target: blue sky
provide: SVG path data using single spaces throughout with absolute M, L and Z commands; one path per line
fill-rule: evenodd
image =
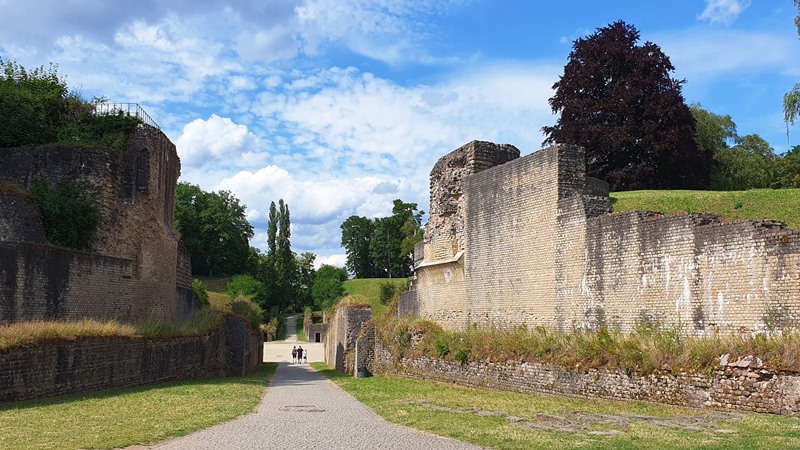
M 350 215 L 386 216 L 395 197 L 428 209 L 428 173 L 438 158 L 474 139 L 514 144 L 524 155 L 541 148 L 541 127 L 555 122 L 547 101 L 568 57 L 573 41 L 619 19 L 636 26 L 644 39 L 658 44 L 676 66 L 675 78 L 686 78 L 683 94 L 688 104 L 698 102 L 715 113 L 732 115 L 740 135 L 758 133 L 780 153 L 800 143 L 800 126 L 792 129 L 788 143 L 781 108 L 782 95 L 800 80 L 800 42 L 792 21 L 797 12 L 791 0 L 675 0 L 670 2 L 614 1 L 543 2 L 514 0 L 309 0 L 232 1 L 190 0 L 121 2 L 98 0 L 0 0 L 0 56 L 30 67 L 56 63 L 69 85 L 88 99 L 102 95 L 113 101 L 141 103 L 177 146 L 182 160 L 182 179 L 208 190 L 230 189 L 248 208 L 248 218 L 257 231 L 252 245 L 265 249 L 266 214 L 271 200 L 286 199 L 292 214 L 292 244 L 296 252 L 313 251 L 321 262 L 343 264 L 339 225 Z

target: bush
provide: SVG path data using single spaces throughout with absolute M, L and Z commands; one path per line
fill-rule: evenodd
M 244 295 L 248 297 L 263 309 L 266 304 L 267 298 L 267 289 L 263 282 L 257 280 L 250 275 L 235 275 L 228 284 L 227 292 L 230 299 L 233 300 L 239 296 Z
M 380 283 L 380 290 L 379 295 L 380 301 L 383 305 L 387 305 L 403 292 L 408 289 L 408 280 L 404 280 L 406 281 L 402 283 L 385 281 Z
M 264 310 L 248 296 L 239 292 L 230 304 L 231 312 L 242 317 L 250 322 L 254 327 L 258 327 L 261 323 L 264 317 Z
M 51 144 L 59 144 L 89 146 L 101 146 L 121 150 L 127 148 L 128 137 L 141 121 L 137 117 L 124 114 L 95 116 L 95 105 L 105 99 L 96 99 L 91 102 L 83 100 L 77 94 L 69 92 L 65 81 L 59 77 L 56 66 L 52 64 L 46 70 L 43 66 L 32 70 L 27 70 L 22 66 L 13 61 L 5 61 L 0 58 L 0 121 L 3 125 L 0 129 L 0 148 L 4 148 Z
M 34 183 L 31 195 L 40 208 L 44 230 L 47 240 L 52 244 L 75 249 L 87 249 L 100 221 L 99 213 L 94 199 L 82 191 L 74 181 L 63 182 L 55 187 L 41 180 Z
M 198 305 L 202 308 L 209 307 L 209 297 L 206 285 L 201 280 L 197 279 L 192 279 L 192 288 L 196 297 L 198 301 Z

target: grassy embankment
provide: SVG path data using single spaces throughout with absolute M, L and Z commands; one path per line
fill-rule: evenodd
M 800 229 L 800 189 L 759 189 L 746 191 L 690 191 L 684 190 L 615 192 L 610 194 L 612 199 L 614 212 L 623 212 L 637 210 L 658 211 L 666 214 L 694 212 L 702 212 L 720 215 L 727 221 L 746 220 L 777 220 L 785 222 L 791 228 Z

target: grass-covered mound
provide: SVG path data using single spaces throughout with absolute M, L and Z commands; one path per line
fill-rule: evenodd
M 778 220 L 784 222 L 791 228 L 800 229 L 800 189 L 757 189 L 744 191 L 652 190 L 617 192 L 610 193 L 614 212 L 640 211 L 655 211 L 667 214 L 686 213 L 711 213 L 721 216 L 725 221 L 748 220 Z

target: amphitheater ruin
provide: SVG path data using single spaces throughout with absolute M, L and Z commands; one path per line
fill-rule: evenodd
M 727 223 L 710 214 L 666 215 L 654 212 L 613 213 L 607 183 L 585 176 L 585 150 L 577 146 L 559 144 L 520 158 L 516 147 L 475 140 L 439 159 L 431 172 L 429 220 L 422 241 L 415 250 L 415 276 L 411 290 L 400 297 L 399 312 L 427 317 L 450 329 L 461 330 L 473 324 L 484 327 L 545 326 L 561 330 L 594 329 L 602 325 L 629 331 L 644 320 L 679 326 L 687 334 L 704 335 L 713 332 L 756 332 L 777 326 L 795 325 L 800 317 L 800 233 L 774 221 L 742 221 Z

